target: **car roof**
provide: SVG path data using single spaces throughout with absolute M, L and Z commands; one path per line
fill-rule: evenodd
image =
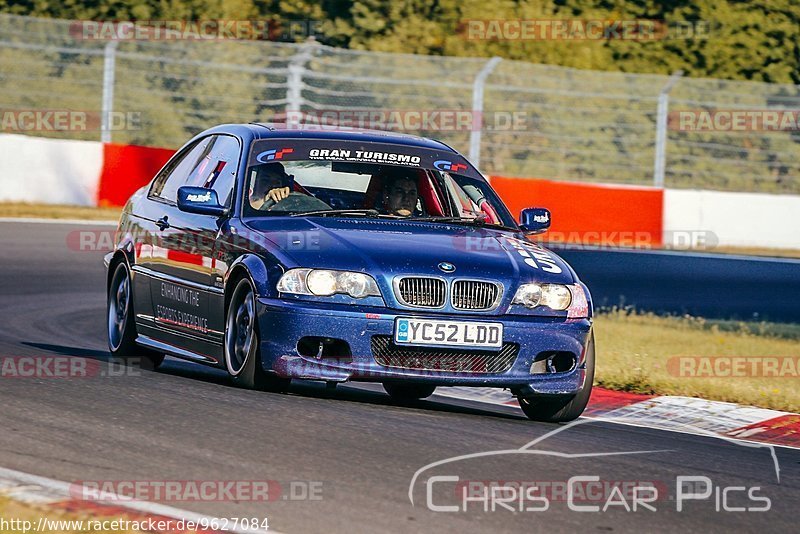
M 360 140 L 366 142 L 378 142 L 420 147 L 451 152 L 456 152 L 451 147 L 439 141 L 403 133 L 377 130 L 361 129 L 327 129 L 322 129 L 318 126 L 307 128 L 287 128 L 283 125 L 264 123 L 250 123 L 242 126 L 249 127 L 258 138 L 307 139 L 341 140 L 345 141 Z

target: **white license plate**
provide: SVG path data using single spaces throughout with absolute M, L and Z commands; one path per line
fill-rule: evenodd
M 427 319 L 407 318 L 396 318 L 394 340 L 397 344 L 420 345 L 466 346 L 488 348 L 501 348 L 503 341 L 503 323 L 447 321 Z

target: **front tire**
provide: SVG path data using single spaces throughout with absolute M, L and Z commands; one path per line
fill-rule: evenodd
M 394 399 L 400 401 L 409 401 L 420 400 L 429 397 L 434 393 L 436 386 L 420 384 L 405 384 L 388 382 L 383 384 L 384 390 Z
M 586 408 L 591 394 L 595 368 L 595 352 L 594 335 L 592 331 L 586 350 L 586 375 L 583 388 L 576 395 L 556 398 L 518 398 L 519 404 L 526 416 L 533 421 L 546 422 L 567 422 L 578 418 Z
M 160 366 L 166 356 L 138 346 L 135 341 L 137 335 L 135 327 L 135 315 L 133 307 L 133 295 L 130 272 L 125 261 L 120 261 L 113 268 L 113 273 L 107 296 L 107 330 L 109 351 L 114 359 L 120 360 L 127 365 L 140 367 L 144 369 L 153 370 Z
M 260 347 L 260 337 L 256 307 L 255 293 L 249 279 L 245 277 L 240 280 L 234 288 L 226 316 L 224 349 L 226 366 L 234 384 L 239 387 L 268 391 L 285 391 L 288 387 L 291 380 L 268 374 L 263 370 Z

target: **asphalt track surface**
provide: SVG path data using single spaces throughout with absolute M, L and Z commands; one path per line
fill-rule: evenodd
M 500 454 L 453 462 L 422 472 L 413 488 L 415 506 L 410 503 L 409 488 L 416 471 L 430 463 L 454 456 L 518 448 L 563 426 L 529 422 L 513 410 L 439 398 L 410 405 L 396 405 L 377 389 L 341 386 L 333 393 L 313 383 L 294 384 L 288 394 L 253 392 L 232 387 L 223 372 L 169 359 L 158 372 L 132 371 L 123 376 L 96 376 L 81 378 L 0 378 L 0 466 L 69 482 L 121 480 L 182 481 L 276 480 L 286 489 L 291 481 L 314 481 L 323 487 L 320 500 L 277 499 L 273 502 L 190 501 L 165 504 L 219 517 L 268 517 L 272 529 L 285 532 L 623 532 L 636 531 L 677 532 L 796 532 L 800 481 L 800 451 L 776 447 L 780 483 L 769 448 L 744 446 L 718 439 L 593 421 L 563 430 L 530 448 L 547 454 Z M 106 371 L 104 272 L 100 252 L 81 252 L 67 247 L 67 234 L 79 226 L 0 222 L 0 356 L 18 356 L 87 358 Z M 433 512 L 426 505 L 426 483 L 432 475 L 458 476 L 460 480 L 565 482 L 573 476 L 596 475 L 605 481 L 652 481 L 661 489 L 655 512 L 640 508 L 634 513 L 615 506 L 604 512 L 575 512 L 563 499 L 551 494 L 547 511 L 484 511 L 480 503 L 472 503 L 467 512 Z M 676 476 L 708 476 L 715 486 L 759 487 L 754 494 L 770 498 L 771 506 L 768 512 L 716 512 L 715 499 L 688 502 L 683 512 L 676 512 Z M 454 483 L 433 483 L 433 504 L 458 504 Z M 729 492 L 731 506 L 763 506 Z M 571 457 L 567 455 L 629 452 L 658 451 L 610 456 Z M 604 504 L 602 499 L 576 504 Z

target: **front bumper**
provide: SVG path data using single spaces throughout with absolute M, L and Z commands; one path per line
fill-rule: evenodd
M 513 316 L 490 317 L 393 310 L 382 307 L 354 306 L 303 301 L 261 298 L 258 303 L 262 361 L 265 370 L 283 377 L 341 382 L 350 380 L 375 382 L 404 381 L 449 386 L 465 386 L 509 388 L 524 396 L 575 394 L 582 389 L 586 373 L 584 355 L 591 328 L 591 320 L 575 320 L 568 322 L 541 317 Z M 395 318 L 414 316 L 449 320 L 502 321 L 504 341 L 519 344 L 517 359 L 507 371 L 493 374 L 430 370 L 419 370 L 385 366 L 377 363 L 372 353 L 371 338 L 376 335 L 393 336 Z M 351 348 L 347 358 L 302 355 L 298 349 L 298 341 L 304 337 L 330 338 L 345 341 Z M 572 352 L 579 361 L 572 371 L 531 374 L 531 366 L 538 354 L 551 351 Z

